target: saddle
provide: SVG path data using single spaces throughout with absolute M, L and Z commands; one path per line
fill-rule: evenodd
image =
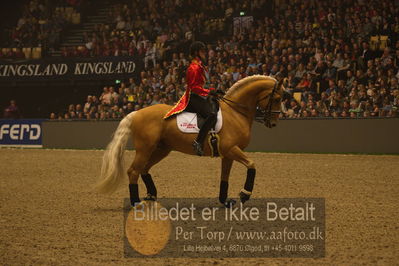
M 205 120 L 206 119 L 195 113 L 183 111 L 183 112 L 179 114 L 176 116 L 177 126 L 181 132 L 186 133 L 199 133 L 200 127 L 204 124 Z M 219 107 L 217 114 L 217 120 L 216 124 L 212 126 L 210 133 L 217 133 L 221 130 L 222 126 L 222 113 L 220 108 Z

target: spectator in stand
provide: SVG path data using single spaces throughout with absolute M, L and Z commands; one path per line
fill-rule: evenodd
M 114 88 L 115 87 L 111 86 L 109 88 L 110 101 L 109 105 L 114 105 L 118 103 L 119 94 L 117 92 L 116 93 Z
M 87 100 L 85 104 L 84 103 L 83 111 L 85 114 L 89 113 L 90 110 L 93 105 L 93 102 L 92 97 L 93 96 L 89 95 L 87 96 Z
M 15 100 L 11 100 L 10 103 L 10 105 L 4 109 L 3 117 L 7 119 L 17 119 L 21 118 L 20 110 L 19 109 L 17 105 Z
M 102 105 L 110 106 L 111 105 L 112 93 L 111 93 L 109 88 L 106 85 L 103 89 L 103 92 L 99 98 L 99 102 L 100 101 Z
M 148 45 L 147 49 L 146 49 L 144 61 L 145 65 L 145 69 L 147 69 L 149 65 L 149 61 L 150 62 L 152 63 L 152 67 L 155 67 L 156 65 L 156 53 L 157 55 L 156 47 L 150 42 L 149 41 Z

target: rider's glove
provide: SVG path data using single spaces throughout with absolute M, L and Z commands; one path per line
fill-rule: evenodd
M 212 96 L 217 96 L 217 90 L 215 89 L 211 90 L 210 89 L 209 95 Z

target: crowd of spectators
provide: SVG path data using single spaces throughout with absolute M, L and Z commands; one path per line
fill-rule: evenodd
M 118 87 L 112 86 L 105 86 L 100 96 L 92 95 L 87 96 L 86 102 L 82 104 L 70 104 L 66 112 L 57 114 L 52 112 L 50 115 L 50 119 L 83 119 L 92 120 L 119 119 L 132 112 L 151 105 L 162 103 L 172 105 L 176 102 L 178 92 L 173 83 L 172 83 L 165 87 L 165 83 L 161 81 L 158 85 L 153 83 L 158 83 L 155 78 L 151 79 L 143 78 L 140 85 L 136 85 L 133 78 L 130 78 L 128 82 L 121 82 Z M 176 77 L 170 77 L 173 79 Z
M 378 116 L 389 117 L 396 116 L 399 103 L 399 39 L 399 10 L 398 1 L 383 0 L 379 1 L 349 0 L 315 1 L 276 1 L 268 8 L 273 10 L 273 16 L 264 16 L 256 10 L 264 10 L 272 1 L 236 1 L 228 0 L 210 1 L 181 0 L 143 1 L 133 0 L 130 4 L 115 5 L 110 12 L 110 24 L 97 26 L 95 32 L 88 33 L 84 52 L 86 56 L 111 55 L 137 55 L 145 64 L 139 79 L 127 81 L 116 88 L 107 86 L 100 97 L 90 96 L 85 108 L 72 105 L 66 113 L 58 116 L 69 118 L 77 117 L 95 119 L 119 118 L 132 111 L 157 103 L 173 104 L 185 90 L 185 70 L 189 62 L 187 51 L 192 40 L 212 36 L 212 41 L 208 41 L 208 63 L 211 85 L 226 90 L 239 79 L 254 74 L 274 75 L 283 74 L 286 91 L 282 105 L 282 117 L 359 117 Z M 232 18 L 241 12 L 254 18 L 251 27 L 241 27 L 233 22 Z M 387 45 L 369 43 L 372 35 L 389 37 Z M 217 19 L 222 22 L 221 26 L 212 28 L 210 21 Z M 212 35 L 212 29 L 223 33 L 219 35 Z M 69 53 L 65 50 L 65 56 L 83 55 Z
M 72 14 L 65 11 L 65 6 L 75 10 L 79 9 L 84 0 L 59 0 L 55 1 L 35 0 L 29 0 L 22 8 L 22 15 L 17 21 L 16 25 L 8 31 L 8 37 L 6 42 L 2 46 L 3 48 L 8 47 L 14 49 L 7 49 L 7 52 L 3 52 L 0 48 L 0 59 L 21 59 L 25 58 L 25 54 L 23 53 L 22 49 L 26 47 L 41 47 L 44 53 L 50 50 L 58 49 L 60 48 L 61 36 L 66 27 L 72 23 L 70 16 Z

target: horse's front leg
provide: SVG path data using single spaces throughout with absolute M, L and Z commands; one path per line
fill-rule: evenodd
M 228 155 L 230 159 L 237 161 L 241 163 L 247 167 L 247 174 L 246 181 L 244 187 L 240 192 L 239 194 L 241 202 L 244 203 L 249 200 L 253 190 L 256 171 L 254 162 L 248 158 L 245 154 L 238 146 L 235 146 L 229 151 Z
M 229 178 L 233 160 L 232 160 L 228 158 L 222 158 L 221 173 L 220 189 L 219 194 L 219 201 L 226 207 L 230 207 L 235 204 L 235 201 L 231 199 L 227 201 L 228 194 Z

